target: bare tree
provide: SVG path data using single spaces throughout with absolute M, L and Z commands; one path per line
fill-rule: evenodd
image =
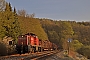
M 30 18 L 34 18 L 35 17 L 35 13 L 29 14 L 24 10 L 18 10 L 18 15 L 21 16 Z
M 18 10 L 18 15 L 21 16 L 26 17 L 26 11 L 24 10 Z
M 0 0 L 0 11 L 4 10 L 5 8 L 5 0 Z
M 29 17 L 34 18 L 35 17 L 35 13 L 32 14 L 31 13 Z
M 35 13 L 31 14 L 26 14 L 26 17 L 30 18 L 34 18 L 35 17 Z

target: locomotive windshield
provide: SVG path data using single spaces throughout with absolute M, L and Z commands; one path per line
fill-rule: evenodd
M 18 40 L 26 40 L 27 37 L 24 35 L 22 35 L 18 37 Z
M 27 43 L 27 36 L 24 35 L 20 35 L 18 38 L 18 45 L 23 45 L 21 44 L 26 45 Z

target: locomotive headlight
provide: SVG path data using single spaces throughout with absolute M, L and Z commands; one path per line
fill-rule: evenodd
M 22 35 L 22 37 L 23 37 L 23 36 Z

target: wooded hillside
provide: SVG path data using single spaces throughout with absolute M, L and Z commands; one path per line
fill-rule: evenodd
M 31 33 L 33 33 L 37 35 L 39 39 L 46 40 L 48 40 L 47 34 L 45 32 L 40 23 L 39 19 L 35 18 L 31 18 L 19 16 L 18 19 L 19 17 L 18 21 L 21 29 L 22 34 Z
M 44 40 L 49 40 L 54 43 L 58 45 L 59 49 L 68 49 L 68 40 L 70 40 L 70 42 L 71 46 L 72 44 L 71 49 L 76 51 L 77 50 L 82 48 L 82 46 L 86 46 L 90 46 L 90 22 L 84 22 L 68 21 L 54 20 L 48 19 L 42 18 L 44 19 L 36 18 L 35 19 L 34 14 L 28 15 L 30 14 L 26 14 L 24 10 L 21 10 L 20 12 L 20 9 L 18 14 L 16 10 L 14 6 L 14 9 L 12 9 L 11 4 L 6 2 L 3 0 L 4 1 L 0 2 L 1 3 L 3 3 L 1 2 L 6 3 L 1 6 L 0 7 L 0 40 L 2 43 L 3 38 L 7 36 L 8 37 L 12 37 L 14 41 L 17 41 L 17 37 L 22 34 L 31 33 L 33 33 L 37 35 L 39 39 Z M 82 51 L 83 51 L 85 47 L 84 47 Z M 86 47 L 88 48 L 90 47 Z M 87 51 L 86 49 L 85 51 Z M 88 55 L 87 53 L 86 55 Z

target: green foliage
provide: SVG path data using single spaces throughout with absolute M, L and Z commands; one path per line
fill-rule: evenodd
M 90 59 L 90 46 L 85 46 L 81 47 L 81 48 L 77 50 L 77 52 L 85 56 Z
M 73 40 L 71 43 L 71 48 L 74 48 L 75 52 L 76 51 L 82 47 L 84 45 L 77 40 Z
M 2 25 L 2 18 L 0 17 L 0 34 L 0 38 L 3 38 L 5 35 L 5 30 Z M 2 13 L 0 13 L 0 16 L 3 16 L 2 15 Z
M 63 42 L 63 47 L 64 49 L 68 49 L 67 46 L 68 48 L 67 44 L 68 46 L 67 41 L 70 37 L 71 39 L 72 37 L 74 32 L 70 23 L 65 21 L 62 21 L 61 28 L 61 39 Z
M 0 12 L 0 38 L 3 38 L 5 35 L 5 29 L 3 27 L 3 15 L 2 17 L 3 13 L 4 12 Z
M 17 16 L 16 12 L 13 12 L 12 9 L 10 2 L 9 5 L 6 1 L 6 6 L 5 11 L 0 12 L 1 15 L 0 20 L 0 24 L 1 22 L 0 27 L 1 29 L 0 30 L 1 34 L 0 32 L 0 37 L 2 38 L 6 36 L 11 37 L 13 37 L 14 40 L 16 40 L 18 36 L 19 34 L 20 36 L 20 29 Z M 14 7 L 14 9 L 15 9 L 15 8 Z
M 48 31 L 48 36 L 50 37 L 48 37 L 51 42 L 56 43 L 59 45 L 60 44 L 60 40 L 58 39 L 60 39 L 58 33 L 57 35 L 56 31 Z
M 39 39 L 46 40 L 48 39 L 47 35 L 43 29 L 40 23 L 39 19 L 33 18 L 31 18 L 19 16 L 18 18 L 19 18 L 20 27 L 22 32 L 22 34 L 31 33 L 33 33 L 37 35 Z
M 61 33 L 65 35 L 70 35 L 69 37 L 70 39 L 71 34 L 72 36 L 74 32 L 70 23 L 65 21 L 63 21 L 61 26 L 62 28 L 62 29 Z
M 72 24 L 72 27 L 74 31 L 73 39 L 77 39 L 78 40 L 85 45 L 90 45 L 90 30 L 89 32 L 90 28 L 89 22 L 90 23 L 89 21 L 87 24 L 87 22 L 83 24 L 83 22 L 79 23 L 81 24 L 74 22 L 70 24 Z
M 70 38 L 72 38 L 74 32 L 70 23 L 66 21 L 56 21 L 45 19 L 44 19 L 40 20 L 40 21 L 42 25 L 42 26 L 47 34 L 50 41 L 56 43 L 60 48 L 64 47 L 62 48 L 67 49 L 67 40 Z

